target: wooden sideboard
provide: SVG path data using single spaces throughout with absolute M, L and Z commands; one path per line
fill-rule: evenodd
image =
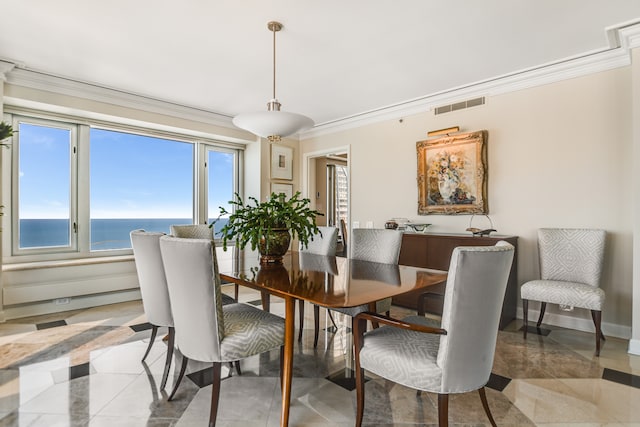
M 493 245 L 500 240 L 504 240 L 515 246 L 516 250 L 507 285 L 500 321 L 500 329 L 506 327 L 516 316 L 518 290 L 517 289 L 517 237 L 496 235 L 488 237 L 474 236 L 469 234 L 404 233 L 398 264 L 442 270 L 448 270 L 451 256 L 454 248 L 460 246 L 488 246 Z M 437 294 L 426 299 L 425 310 L 430 313 L 441 314 L 445 286 L 443 284 L 432 288 L 431 292 Z M 417 308 L 418 297 L 421 292 L 401 295 L 393 298 L 393 304 L 413 309 Z

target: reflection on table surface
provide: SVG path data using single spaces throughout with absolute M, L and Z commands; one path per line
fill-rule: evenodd
M 264 290 L 274 295 L 290 296 L 328 307 L 352 307 L 411 291 L 411 290 L 441 283 L 446 279 L 446 272 L 400 265 L 376 263 L 331 256 L 325 256 L 291 251 L 286 254 L 281 265 L 260 265 L 258 252 L 229 248 L 223 258 L 231 258 L 232 262 L 220 262 L 220 272 L 223 279 L 260 290 Z

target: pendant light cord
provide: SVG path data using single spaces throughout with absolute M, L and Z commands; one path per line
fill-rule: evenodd
M 275 28 L 272 30 L 273 34 L 273 95 L 272 99 L 276 99 L 276 32 L 277 32 Z

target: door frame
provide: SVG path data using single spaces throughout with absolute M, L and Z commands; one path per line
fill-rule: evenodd
M 303 153 L 302 163 L 302 175 L 301 190 L 303 197 L 308 198 L 313 202 L 312 206 L 315 207 L 315 194 L 311 194 L 310 190 L 311 182 L 311 174 L 313 174 L 315 184 L 315 165 L 310 162 L 318 158 L 341 154 L 346 154 L 348 179 L 347 202 L 347 230 L 350 234 L 351 214 L 351 192 L 352 184 L 351 163 L 350 159 L 351 155 L 350 145 L 337 147 Z

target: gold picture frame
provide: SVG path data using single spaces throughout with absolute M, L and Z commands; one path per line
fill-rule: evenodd
M 435 139 L 417 142 L 418 184 L 418 215 L 439 214 L 488 214 L 487 191 L 487 138 L 489 133 L 485 130 L 460 134 Z

